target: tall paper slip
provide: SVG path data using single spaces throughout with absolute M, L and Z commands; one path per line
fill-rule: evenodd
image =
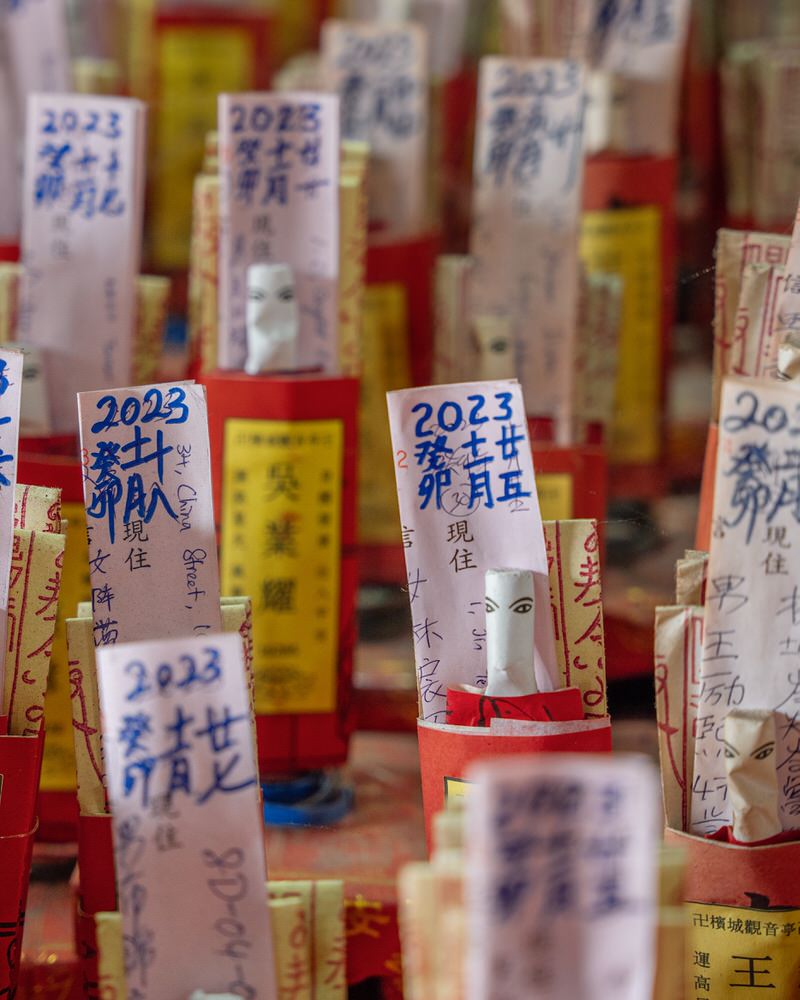
M 20 120 L 24 119 L 26 98 L 33 93 L 63 93 L 71 89 L 70 56 L 67 31 L 67 0 L 9 0 L 0 20 L 5 30 L 6 43 L 14 90 L 18 103 L 18 113 Z
M 6 652 L 7 646 L 10 576 L 14 541 L 14 511 L 18 455 L 19 425 L 22 379 L 23 357 L 20 352 L 0 348 L 0 650 Z M 0 708 L 4 703 L 4 673 L 0 669 Z
M 37 94 L 29 99 L 23 201 L 22 260 L 24 264 L 18 340 L 44 349 L 54 432 L 73 433 L 75 426 L 75 394 L 112 385 L 124 385 L 131 381 L 132 342 L 135 325 L 135 278 L 139 271 L 144 181 L 144 106 L 138 101 L 90 96 Z
M 340 97 L 342 138 L 370 143 L 370 163 L 368 176 L 370 234 L 385 241 L 419 234 L 425 228 L 428 131 L 428 96 L 427 33 L 416 24 L 332 21 L 323 24 L 321 40 L 322 70 L 326 85 Z
M 325 371 L 336 371 L 338 363 L 339 145 L 339 110 L 336 96 L 309 93 L 252 93 L 219 95 L 220 214 L 219 277 L 219 367 L 226 369 L 243 369 L 246 358 L 246 272 L 251 263 L 286 263 L 293 269 L 300 316 L 298 367 L 320 367 Z
M 220 631 L 219 582 L 210 474 L 208 426 L 205 389 L 187 381 L 80 394 L 79 405 L 85 504 L 87 515 L 95 645 L 102 646 L 147 638 L 198 634 Z
M 657 777 L 654 768 L 641 758 L 603 759 L 581 756 L 545 754 L 476 765 L 468 774 L 475 783 L 467 797 L 466 888 L 469 928 L 468 976 L 470 1000 L 502 1000 L 534 996 L 539 1000 L 643 1000 L 652 994 L 656 913 L 656 853 L 658 837 Z
M 0 145 L 0 190 L 7 192 L 15 191 L 19 182 L 17 172 L 17 158 L 16 154 L 19 124 L 11 84 L 11 78 L 8 68 L 0 62 L 0 136 L 5 137 Z M 0 201 L 0 242 L 15 242 L 19 228 L 19 201 L 12 197 L 3 197 Z
M 591 42 L 594 65 L 598 68 L 639 80 L 666 81 L 675 75 L 682 53 L 689 20 L 689 1 L 685 0 L 619 0 L 619 2 L 597 4 Z
M 230 992 L 260 1000 L 277 998 L 265 884 L 266 872 L 256 766 L 250 730 L 251 711 L 240 636 L 231 634 L 122 645 L 98 651 L 107 782 L 113 817 L 116 870 L 126 949 L 126 976 L 129 994 L 143 1000 L 184 1000 L 197 985 L 211 992 Z
M 520 384 L 510 380 L 408 389 L 387 393 L 411 610 L 421 718 L 445 723 L 447 688 L 460 684 L 486 685 L 485 571 L 505 567 L 533 570 L 535 577 L 535 671 L 538 690 L 547 692 L 559 686 L 548 578 L 548 562 Z
M 470 245 L 475 261 L 472 283 L 471 320 L 488 315 L 512 318 L 518 369 L 530 414 L 560 418 L 562 435 L 567 437 L 570 414 L 574 340 L 578 302 L 578 233 L 581 203 L 584 74 L 578 62 L 504 59 L 494 57 L 481 60 L 474 168 L 473 222 Z
M 730 823 L 722 729 L 723 719 L 732 708 L 770 709 L 776 713 L 777 737 L 776 760 L 781 797 L 781 818 L 785 829 L 800 829 L 800 738 L 796 724 L 800 707 L 800 584 L 800 549 L 797 542 L 800 487 L 800 396 L 791 386 L 732 377 L 723 383 L 719 444 L 705 608 L 705 629 L 696 730 L 695 760 L 691 808 L 691 832 L 707 835 Z

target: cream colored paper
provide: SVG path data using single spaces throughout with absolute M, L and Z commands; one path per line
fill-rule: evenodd
M 171 283 L 169 278 L 161 276 L 138 276 L 137 281 L 137 311 L 136 328 L 134 337 L 132 378 L 133 384 L 146 384 L 157 381 L 163 352 L 163 345 Z
M 339 197 L 339 101 L 334 95 L 297 92 L 290 94 L 269 93 L 221 94 L 219 98 L 220 220 L 218 366 L 225 369 L 243 369 L 246 356 L 246 270 L 252 263 L 287 263 L 294 271 L 301 317 L 297 363 L 302 367 L 318 366 L 329 373 L 338 369 Z
M 218 303 L 219 200 L 220 184 L 218 176 L 200 175 L 195 179 L 193 206 L 193 220 L 189 282 L 189 318 L 191 343 L 198 345 L 202 375 L 217 368 L 219 310 Z
M 455 383 L 472 377 L 476 369 L 475 344 L 469 336 L 469 284 L 473 261 L 471 257 L 462 255 L 445 255 L 437 258 L 435 274 L 434 297 L 434 340 L 433 381 L 437 384 Z
M 623 282 L 621 275 L 596 272 L 584 277 L 576 346 L 575 397 L 574 408 L 576 425 L 576 436 L 584 436 L 584 428 L 589 424 L 598 424 L 609 429 L 613 421 L 616 396 L 620 341 Z
M 309 979 L 311 1000 L 344 1000 L 347 995 L 344 886 L 342 882 L 335 880 L 296 881 L 281 880 L 268 882 L 270 906 L 274 921 L 276 907 L 287 901 L 300 904 L 304 917 L 303 924 L 295 917 L 294 936 L 308 939 Z M 278 949 L 279 966 L 285 968 L 290 964 L 285 963 Z
M 687 550 L 684 558 L 676 562 L 676 605 L 691 605 L 698 606 L 703 604 L 707 579 L 708 553 L 691 550 Z
M 654 649 L 655 661 L 655 693 L 663 798 L 667 827 L 677 830 L 688 830 L 694 767 L 695 736 L 700 694 L 700 665 L 703 649 L 703 607 L 672 606 L 656 608 Z
M 747 843 L 766 840 L 781 834 L 782 826 L 779 814 L 779 795 L 776 765 L 776 726 L 774 712 L 732 709 L 726 716 L 724 723 L 724 747 L 728 794 L 733 816 L 733 834 L 736 840 Z
M 737 316 L 744 272 L 746 267 L 753 264 L 786 265 L 789 253 L 790 239 L 782 235 L 721 229 L 717 234 L 715 282 L 714 339 L 714 362 L 712 421 L 718 418 L 722 378 L 724 374 L 734 374 L 730 355 L 735 359 L 737 346 L 740 342 L 737 336 Z
M 549 598 L 548 565 L 521 389 L 514 380 L 416 388 L 392 392 L 387 395 L 406 566 L 421 718 L 437 722 L 444 722 L 447 688 L 462 684 L 484 686 L 486 677 L 484 572 L 498 566 L 533 570 L 537 608 L 547 607 Z M 561 686 L 551 616 L 538 614 L 535 625 L 535 668 L 537 688 L 545 692 Z
M 340 231 L 339 322 L 339 362 L 342 375 L 358 376 L 362 369 L 362 349 L 361 345 L 365 286 L 368 220 L 367 183 L 369 147 L 365 143 L 343 142 L 341 172 L 339 186 Z
M 324 23 L 321 36 L 322 72 L 327 88 L 339 96 L 342 138 L 367 142 L 370 148 L 370 163 L 368 177 L 370 237 L 372 241 L 391 242 L 418 235 L 425 230 L 427 222 L 426 176 L 428 135 L 428 73 L 427 34 L 418 24 L 328 20 Z
M 467 976 L 469 1000 L 529 996 L 532 980 L 538 1000 L 590 997 L 594 1000 L 643 1000 L 651 995 L 654 979 L 657 908 L 657 846 L 659 835 L 656 770 L 644 758 L 557 754 L 506 757 L 473 765 L 466 775 L 474 783 L 466 800 L 465 885 L 468 920 Z
M 22 266 L 14 263 L 0 262 L 0 343 L 5 344 L 15 340 L 17 326 L 19 295 L 19 285 L 22 273 Z
M 193 983 L 215 991 L 236 989 L 260 1000 L 278 1000 L 268 907 L 264 891 L 266 873 L 257 768 L 250 739 L 250 703 L 241 640 L 236 634 L 162 640 L 100 648 L 97 654 L 109 799 L 113 817 L 116 873 L 125 938 L 150 942 L 150 948 L 129 953 L 126 974 L 129 993 L 136 989 L 143 1000 L 182 1000 Z M 181 885 L 180 893 L 163 894 L 166 883 Z
M 603 718 L 590 718 L 572 721 L 541 721 L 495 718 L 490 719 L 490 729 L 493 734 L 511 736 L 531 736 L 538 737 L 558 735 L 569 735 L 600 730 L 609 726 L 609 720 L 607 716 Z
M 132 348 L 136 320 L 135 281 L 139 268 L 143 202 L 145 109 L 141 103 L 123 98 L 37 94 L 29 99 L 25 162 L 21 254 L 24 263 L 18 340 L 44 349 L 54 431 L 60 434 L 75 433 L 75 393 L 116 385 L 131 384 Z
M 4 711 L 9 717 L 9 732 L 14 735 L 38 735 L 44 724 L 44 704 L 60 587 L 65 541 L 63 534 L 15 528 L 11 562 L 7 643 L 5 659 L 5 683 Z
M 78 399 L 96 646 L 156 637 L 219 631 L 219 579 L 211 485 L 210 457 L 205 389 L 188 381 L 80 394 Z
M 70 56 L 67 29 L 67 0 L 16 0 L 4 10 L 3 25 L 12 84 L 17 101 L 16 113 L 19 121 L 24 121 L 26 101 L 29 95 L 36 93 L 62 94 L 71 88 Z
M 568 440 L 571 430 L 573 356 L 578 303 L 578 241 L 583 160 L 582 145 L 584 78 L 580 64 L 566 61 L 518 60 L 487 57 L 481 60 L 473 178 L 474 191 L 470 251 L 476 260 L 471 283 L 471 318 L 493 315 L 510 318 L 514 332 L 515 359 L 529 414 L 556 418 L 561 441 Z
M 98 977 L 99 997 L 103 1000 L 127 1000 L 127 989 L 125 977 L 125 951 L 123 939 L 121 915 L 117 912 L 101 912 L 94 915 L 97 949 Z
M 589 520 L 544 521 L 544 529 L 549 571 L 550 600 L 555 630 L 556 653 L 560 676 L 558 687 L 577 687 L 581 690 L 584 712 L 587 718 L 603 718 L 607 715 L 605 649 L 599 538 L 596 522 Z

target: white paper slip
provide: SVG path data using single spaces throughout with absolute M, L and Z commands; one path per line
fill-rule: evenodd
M 535 668 L 537 689 L 548 692 L 559 686 L 544 534 L 539 507 L 522 394 L 518 382 L 510 380 L 407 389 L 387 394 L 412 621 L 421 718 L 445 723 L 447 688 L 462 684 L 486 686 L 485 574 L 488 569 L 505 568 L 528 569 L 534 572 L 535 618 Z
M 87 517 L 95 647 L 156 638 L 202 634 L 221 630 L 219 578 L 211 485 L 208 422 L 204 388 L 186 381 L 81 394 L 78 399 L 85 502 Z
M 5 653 L 7 642 L 10 578 L 14 540 L 14 507 L 18 459 L 20 402 L 21 398 L 23 358 L 20 352 L 0 347 L 0 649 Z M 4 704 L 4 672 L 0 669 L 0 710 Z
M 23 208 L 22 259 L 23 267 L 18 340 L 44 349 L 55 433 L 66 434 L 75 432 L 75 393 L 130 383 L 135 311 L 135 279 L 140 267 L 144 171 L 144 105 L 134 100 L 88 96 L 36 94 L 28 102 Z
M 489 315 L 511 319 L 518 372 L 530 415 L 557 418 L 561 440 L 567 440 L 571 415 L 573 361 L 578 302 L 578 242 L 583 164 L 584 75 L 579 62 L 492 58 L 481 59 L 480 67 L 477 128 L 473 171 L 474 189 L 471 251 L 475 259 L 471 295 L 472 324 Z
M 7 343 L 6 347 L 22 352 L 23 360 L 22 379 L 23 389 L 21 399 L 19 424 L 21 436 L 37 437 L 51 435 L 49 392 L 46 381 L 42 353 L 38 348 L 28 345 L 24 346 L 17 343 Z
M 706 592 L 703 658 L 701 666 L 691 810 L 692 832 L 709 835 L 732 820 L 727 790 L 723 736 L 723 720 L 731 709 L 769 709 L 776 713 L 777 734 L 776 761 L 781 798 L 781 818 L 785 829 L 800 829 L 800 745 L 797 724 L 800 708 L 800 546 L 797 539 L 800 516 L 800 394 L 795 387 L 777 382 L 730 378 L 723 383 L 717 467 Z
M 466 894 L 469 942 L 468 974 L 470 1000 L 506 1000 L 534 996 L 539 1000 L 641 1000 L 652 995 L 657 893 L 656 856 L 659 834 L 657 773 L 645 758 L 545 754 L 478 763 L 466 775 L 474 784 L 466 801 Z
M 385 242 L 422 233 L 426 225 L 426 194 L 428 131 L 428 90 L 427 33 L 420 25 L 404 23 L 351 22 L 332 20 L 323 25 L 321 39 L 323 73 L 328 88 L 339 95 L 342 138 L 370 143 L 370 164 L 368 178 L 370 232 L 373 238 Z
M 660 81 L 675 76 L 681 58 L 689 21 L 689 0 L 615 0 L 596 4 L 592 34 L 593 65 L 597 68 L 637 79 Z
M 67 0 L 9 0 L 0 19 L 5 35 L 12 81 L 18 104 L 17 110 L 20 121 L 24 120 L 26 99 L 33 93 L 63 93 L 71 89 L 71 72 L 67 25 Z
M 786 266 L 785 280 L 781 292 L 775 324 L 775 338 L 778 343 L 790 344 L 796 348 L 800 348 L 800 204 L 796 213 Z
M 125 973 L 130 1000 L 183 1000 L 199 984 L 206 990 L 262 1000 L 277 999 L 267 898 L 263 830 L 251 728 L 250 705 L 241 638 L 236 634 L 126 644 L 97 651 L 107 785 L 112 812 L 117 883 L 125 940 Z
M 219 273 L 219 366 L 225 369 L 243 369 L 247 354 L 246 323 L 246 274 L 253 263 L 281 263 L 292 267 L 300 317 L 297 365 L 336 371 L 338 354 L 339 191 L 339 108 L 336 96 L 298 92 L 229 94 L 219 95 L 220 218 Z

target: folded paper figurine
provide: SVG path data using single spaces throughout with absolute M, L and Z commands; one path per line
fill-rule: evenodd
M 775 757 L 776 739 L 775 717 L 772 711 L 734 709 L 726 716 L 724 724 L 724 747 L 729 799 L 733 814 L 733 836 L 736 841 L 744 843 L 764 842 L 782 833 L 779 811 L 778 782 Z
M 534 657 L 535 601 L 534 575 L 532 571 L 523 569 L 489 569 L 485 575 L 486 642 L 487 676 L 485 689 L 467 684 L 449 689 L 447 695 L 447 720 L 450 725 L 489 726 L 492 718 L 521 719 L 538 721 L 583 719 L 581 694 L 577 688 L 567 688 L 540 694 L 535 680 Z
M 245 371 L 251 375 L 274 371 L 286 371 L 297 367 L 297 352 L 299 329 L 299 316 L 296 298 L 293 271 L 287 264 L 260 264 L 252 264 L 247 270 L 247 357 Z

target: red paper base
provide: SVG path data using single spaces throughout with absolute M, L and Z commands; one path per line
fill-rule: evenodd
M 800 842 L 758 846 L 744 846 L 722 843 L 682 832 L 666 830 L 665 842 L 681 847 L 687 853 L 687 863 L 684 895 L 687 900 L 712 904 L 745 907 L 752 907 L 754 894 L 769 901 L 763 908 L 800 908 Z
M 580 691 L 576 688 L 566 688 L 557 691 L 510 697 L 491 697 L 484 694 L 455 689 L 447 689 L 447 724 L 451 725 L 490 728 L 492 718 L 538 721 L 572 721 L 584 718 Z
M 223 517 L 223 482 L 225 425 L 229 419 L 287 420 L 342 420 L 344 432 L 344 450 L 342 484 L 341 565 L 339 621 L 339 659 L 336 710 L 328 713 L 264 716 L 256 719 L 259 750 L 259 767 L 263 774 L 296 772 L 301 770 L 341 765 L 346 761 L 352 725 L 351 697 L 358 575 L 356 556 L 356 470 L 358 383 L 356 379 L 309 375 L 251 377 L 239 372 L 214 372 L 201 379 L 207 390 L 214 498 L 218 529 Z
M 505 755 L 562 752 L 611 752 L 611 730 L 610 723 L 605 727 L 574 734 L 562 734 L 543 736 L 504 736 L 492 735 L 490 730 L 478 728 L 454 732 L 440 726 L 418 722 L 418 736 L 424 810 L 427 840 L 430 849 L 433 817 L 444 808 L 447 784 L 451 781 L 462 781 L 470 765 L 477 760 Z

